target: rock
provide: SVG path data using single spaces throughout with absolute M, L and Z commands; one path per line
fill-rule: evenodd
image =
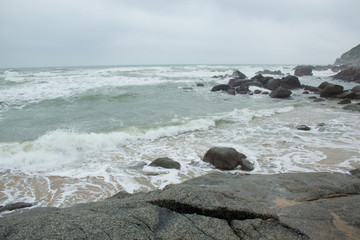
M 262 94 L 265 95 L 269 95 L 269 92 L 267 91 L 263 91 Z
M 360 93 L 360 85 L 358 85 L 354 87 L 350 90 L 355 93 Z
M 360 111 L 360 105 L 358 104 L 351 104 L 344 106 L 343 109 L 348 110 L 356 111 Z
M 288 98 L 292 93 L 291 91 L 285 88 L 280 87 L 276 89 L 270 93 L 270 97 L 273 98 Z
M 308 99 L 317 99 L 317 97 L 315 96 L 312 96 L 308 97 Z
M 349 99 L 344 99 L 340 101 L 339 100 L 338 104 L 350 104 L 351 102 L 351 100 Z
M 236 70 L 234 71 L 233 72 L 232 77 L 236 79 L 246 79 L 247 78 L 246 75 L 239 71 L 240 70 Z
M 200 83 L 197 83 L 196 86 L 199 87 L 204 87 L 204 84 Z
M 347 64 L 356 65 L 360 65 L 360 44 L 355 47 L 346 52 L 347 53 L 342 54 L 340 58 L 337 58 L 334 64 L 336 65 Z
M 162 158 L 159 158 L 153 161 L 149 166 L 160 167 L 166 168 L 169 169 L 176 169 L 180 170 L 181 166 L 178 162 L 166 157 Z
M 326 86 L 331 85 L 333 85 L 331 83 L 327 82 L 322 82 L 318 87 L 318 89 L 324 89 Z
M 272 71 L 270 70 L 262 70 L 264 71 L 259 71 L 255 73 L 258 74 L 262 74 L 277 75 L 285 75 L 279 70 Z
M 315 102 L 323 102 L 326 100 L 322 98 L 316 98 L 312 101 Z
M 330 84 L 328 85 L 320 91 L 320 97 L 332 97 L 342 93 L 344 88 L 343 87 L 343 86 L 332 84 Z
M 297 128 L 295 129 L 305 131 L 310 131 L 311 129 L 311 128 L 305 125 L 300 125 L 295 127 Z
M 0 206 L 0 213 L 6 211 L 11 211 L 23 208 L 26 208 L 31 207 L 35 205 L 34 203 L 17 202 L 15 203 L 8 204 L 4 206 Z
M 319 92 L 319 88 L 307 85 L 302 86 L 305 88 L 303 89 L 309 91 L 314 92 Z
M 212 92 L 219 91 L 226 91 L 230 88 L 232 88 L 227 84 L 221 84 L 214 86 L 211 90 Z
M 333 173 L 291 173 L 267 175 L 239 175 L 216 172 L 189 180 L 181 184 L 167 186 L 163 189 L 147 193 L 123 194 L 119 197 L 113 197 L 100 202 L 81 204 L 62 209 L 50 208 L 35 208 L 19 214 L 4 216 L 0 222 L 0 239 L 187 239 L 321 239 L 356 239 L 360 234 L 360 226 L 357 222 L 360 218 L 360 212 L 357 207 L 360 200 L 360 180 L 356 175 Z
M 226 90 L 226 93 L 233 95 L 236 95 L 236 90 L 234 88 L 230 88 Z
M 360 169 L 358 168 L 356 169 L 354 169 L 350 171 L 350 174 L 358 178 L 360 178 Z
M 294 73 L 295 75 L 300 77 L 305 76 L 312 76 L 313 74 L 312 75 L 313 66 L 297 66 L 296 68 L 295 66 L 295 71 Z
M 289 75 L 287 76 L 283 78 L 282 77 L 281 83 L 281 87 L 289 89 L 294 89 L 301 88 L 301 85 L 299 79 L 295 76 Z
M 281 80 L 279 79 L 271 79 L 267 81 L 264 87 L 270 90 L 274 90 L 278 88 L 278 86 L 279 88 L 281 84 Z
M 345 91 L 340 94 L 335 97 L 338 98 L 345 99 L 343 98 L 353 99 L 355 95 L 355 93 L 351 91 Z
M 360 83 L 360 68 L 359 66 L 357 67 L 350 67 L 341 71 L 332 77 L 339 79 L 345 81 L 352 82 L 356 82 Z
M 310 94 L 309 91 L 303 91 L 302 95 L 303 94 Z
M 261 74 L 258 74 L 256 75 L 250 79 L 253 80 L 254 84 L 258 83 L 257 85 L 261 86 L 265 86 L 268 80 L 269 81 L 271 79 L 273 79 L 273 77 L 265 77 Z
M 261 90 L 257 89 L 255 91 L 254 89 L 254 94 L 261 94 L 263 92 Z
M 232 170 L 236 168 L 237 166 L 241 165 L 241 169 L 245 171 L 250 171 L 254 169 L 254 166 L 247 160 L 245 155 L 236 151 L 234 148 L 220 147 L 214 147 L 210 149 L 209 149 L 204 156 L 203 161 L 208 162 L 215 166 L 217 168 L 223 170 Z

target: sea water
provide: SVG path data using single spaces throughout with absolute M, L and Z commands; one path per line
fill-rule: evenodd
M 360 138 L 359 113 L 345 110 L 333 100 L 315 103 L 301 90 L 294 90 L 291 99 L 273 99 L 266 95 L 229 95 L 225 93 L 209 91 L 214 85 L 228 82 L 229 78 L 213 78 L 214 75 L 231 75 L 236 68 L 251 78 L 260 70 L 279 70 L 286 74 L 294 74 L 293 65 L 167 65 L 160 66 L 57 67 L 50 68 L 0 69 L 0 205 L 19 201 L 36 202 L 38 206 L 66 207 L 78 203 L 102 200 L 120 191 L 134 192 L 154 190 L 217 170 L 201 160 L 208 149 L 215 146 L 232 147 L 246 155 L 255 166 L 254 174 L 267 174 L 289 172 L 311 172 L 318 171 L 345 172 L 360 166 Z M 317 86 L 324 81 L 342 84 L 348 90 L 356 84 L 335 81 L 331 76 L 336 73 L 329 71 L 314 71 L 314 76 L 299 77 L 302 84 Z M 157 168 L 147 165 L 159 157 L 169 157 L 181 164 L 181 170 Z M 311 131 L 298 131 L 295 126 L 303 124 L 310 126 Z M 241 173 L 240 168 L 229 172 Z

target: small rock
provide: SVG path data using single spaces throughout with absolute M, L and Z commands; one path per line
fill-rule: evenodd
M 246 79 L 247 78 L 245 74 L 244 74 L 238 70 L 235 70 L 232 75 L 233 78 L 240 79 Z
M 235 169 L 238 165 L 241 165 L 241 169 L 245 171 L 250 171 L 254 169 L 254 167 L 252 163 L 247 160 L 246 161 L 246 156 L 244 154 L 240 153 L 233 148 L 223 147 L 214 147 L 210 149 L 209 149 L 204 156 L 203 161 L 208 162 L 215 166 L 217 168 L 223 170 L 231 170 Z
M 256 89 L 255 91 L 254 89 L 254 94 L 261 94 L 263 92 L 260 90 Z
M 220 84 L 215 86 L 210 90 L 213 92 L 218 91 L 222 91 L 220 90 L 225 91 L 226 91 L 231 88 L 229 85 L 225 84 Z
M 345 105 L 347 106 L 343 107 L 343 109 L 355 111 L 360 111 L 360 105 L 358 104 L 348 104 L 350 105 Z
M 160 167 L 171 169 L 176 169 L 180 170 L 181 166 L 180 163 L 177 162 L 169 158 L 165 157 L 163 158 L 159 158 L 153 161 L 149 166 Z
M 339 100 L 338 104 L 350 104 L 351 102 L 351 100 L 349 99 L 344 99 L 340 101 Z
M 200 83 L 197 83 L 196 86 L 199 87 L 204 87 L 204 84 Z
M 33 203 L 17 202 L 16 203 L 8 204 L 4 206 L 0 206 L 0 212 L 8 211 L 12 211 L 18 209 L 30 207 L 34 206 L 34 204 Z
M 322 98 L 316 98 L 312 101 L 315 102 L 323 102 L 326 100 Z
M 309 92 L 307 91 L 303 91 L 303 94 L 309 94 Z
M 297 130 L 308 131 L 312 130 L 311 129 L 311 128 L 305 125 L 300 125 L 296 127 Z

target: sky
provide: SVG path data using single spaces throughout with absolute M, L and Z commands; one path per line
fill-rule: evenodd
M 360 0 L 199 0 L 35 0 L 0 0 L 0 68 L 13 67 L 83 66 L 98 65 L 171 64 L 332 64 L 341 54 L 360 44 L 360 17 L 358 13 L 360 6 Z

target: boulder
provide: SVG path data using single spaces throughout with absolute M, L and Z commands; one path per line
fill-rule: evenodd
M 293 93 L 290 90 L 282 87 L 278 87 L 278 88 L 271 92 L 270 95 L 271 98 L 287 98 Z
M 270 90 L 274 90 L 278 88 L 279 86 L 280 88 L 281 83 L 281 79 L 269 79 L 264 86 L 266 88 Z
M 265 77 L 261 74 L 258 74 L 256 75 L 250 79 L 254 81 L 254 83 L 258 83 L 259 86 L 265 86 L 265 85 L 267 82 L 268 81 L 271 79 L 273 79 L 273 77 Z
M 281 87 L 289 89 L 294 89 L 301 88 L 301 85 L 299 79 L 295 76 L 289 75 L 287 76 L 283 78 L 282 77 L 281 83 Z
M 360 105 L 358 104 L 350 104 L 345 106 L 344 105 L 343 109 L 355 111 L 360 111 Z
M 333 85 L 331 83 L 327 82 L 322 82 L 318 87 L 318 89 L 324 89 L 326 86 L 331 85 Z
M 332 97 L 342 93 L 344 89 L 343 86 L 332 84 L 330 84 L 328 85 L 320 91 L 320 97 Z
M 236 167 L 240 165 L 242 170 L 246 171 L 250 171 L 254 169 L 254 166 L 247 159 L 246 161 L 246 157 L 244 154 L 240 153 L 233 148 L 223 147 L 214 147 L 210 149 L 209 149 L 204 156 L 203 161 L 208 162 L 215 166 L 217 168 L 223 170 L 232 170 L 236 168 Z
M 246 79 L 247 78 L 245 74 L 244 74 L 238 70 L 234 70 L 232 76 L 233 78 L 238 79 Z
M 349 99 L 353 99 L 355 95 L 355 93 L 351 91 L 345 91 L 335 97 L 343 99 L 345 98 Z
M 296 126 L 297 131 L 298 130 L 305 131 L 309 131 L 312 129 L 306 125 L 298 125 L 300 126 Z
M 279 70 L 273 70 L 275 71 L 267 70 L 262 70 L 264 71 L 259 71 L 255 73 L 258 74 L 262 74 L 277 75 L 285 75 Z
M 212 92 L 219 91 L 226 91 L 230 88 L 232 88 L 227 84 L 221 84 L 214 86 L 211 90 Z
M 319 92 L 319 88 L 317 87 L 307 85 L 303 85 L 304 90 L 310 91 L 313 92 Z
M 181 166 L 178 162 L 166 157 L 162 157 L 164 158 L 159 158 L 153 161 L 149 166 L 158 167 L 160 167 L 170 169 L 176 169 L 180 170 Z
M 355 93 L 360 93 L 360 85 L 358 85 L 354 87 L 350 90 Z
M 340 101 L 337 103 L 341 105 L 347 104 L 350 104 L 351 102 L 351 100 L 349 99 L 344 99 Z
M 341 71 L 332 77 L 339 79 L 345 81 L 352 82 L 356 82 L 360 83 L 360 68 L 359 66 L 357 67 L 350 67 Z
M 312 76 L 313 74 L 312 75 L 313 66 L 297 66 L 294 73 L 295 75 L 300 77 L 305 76 Z

